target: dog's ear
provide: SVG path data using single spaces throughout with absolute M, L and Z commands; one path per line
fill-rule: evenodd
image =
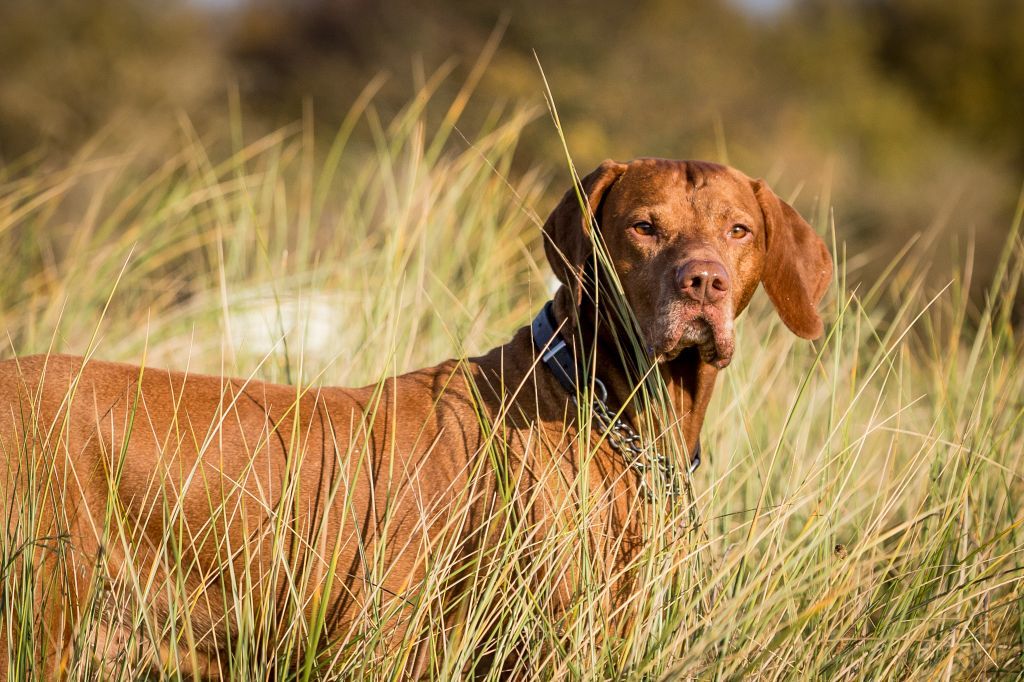
M 593 252 L 592 222 L 599 218 L 602 199 L 615 180 L 626 170 L 627 165 L 606 159 L 602 164 L 581 180 L 579 188 L 570 188 L 550 215 L 542 229 L 546 256 L 556 276 L 573 293 L 577 305 L 582 299 L 584 265 Z M 586 211 L 581 208 L 581 198 L 587 205 Z
M 765 262 L 761 282 L 782 320 L 791 331 L 804 339 L 815 339 L 823 334 L 823 323 L 816 309 L 831 280 L 832 272 L 832 260 L 825 244 L 812 228 L 792 207 L 782 200 L 761 180 L 755 180 L 752 185 L 763 216 L 766 238 Z

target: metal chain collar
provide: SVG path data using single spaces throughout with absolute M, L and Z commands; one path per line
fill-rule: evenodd
M 658 497 L 654 486 L 660 484 L 664 494 L 670 498 L 675 498 L 682 494 L 682 483 L 677 468 L 671 460 L 652 446 L 644 447 L 641 437 L 626 420 L 618 416 L 607 405 L 607 390 L 603 382 L 595 378 L 594 383 L 595 394 L 592 406 L 592 415 L 599 424 L 610 446 L 622 455 L 627 466 L 637 472 L 640 491 L 648 502 L 654 502 Z M 693 473 L 700 461 L 697 457 L 689 469 L 689 473 Z M 574 395 L 573 400 L 578 405 L 577 399 Z M 655 481 L 652 485 L 652 477 Z
M 626 466 L 638 473 L 638 488 L 648 503 L 658 499 L 657 488 L 661 488 L 663 494 L 672 500 L 683 493 L 682 480 L 678 468 L 669 458 L 652 447 L 644 447 L 642 438 L 625 419 L 618 416 L 607 404 L 608 393 L 605 384 L 594 376 L 593 380 L 594 394 L 591 407 L 591 413 L 611 447 L 622 456 Z M 558 339 L 558 326 L 555 321 L 552 302 L 548 301 L 533 321 L 531 329 L 534 345 L 542 361 L 570 396 L 577 409 L 580 390 L 577 378 L 577 360 L 563 339 Z M 687 466 L 687 472 L 692 475 L 701 463 L 701 446 L 698 438 Z

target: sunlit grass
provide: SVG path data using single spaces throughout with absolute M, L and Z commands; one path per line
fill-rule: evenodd
M 608 501 L 567 495 L 542 533 L 518 513 L 537 494 L 518 477 L 494 417 L 477 417 L 488 438 L 471 482 L 497 475 L 499 495 L 487 499 L 471 484 L 448 510 L 421 508 L 425 522 L 442 514 L 449 531 L 442 546 L 407 548 L 429 559 L 427 577 L 400 597 L 371 589 L 362 619 L 342 643 L 324 638 L 325 593 L 337 578 L 337 538 L 322 530 L 301 536 L 322 563 L 275 563 L 273 579 L 289 585 L 285 599 L 257 587 L 247 572 L 230 571 L 220 608 L 230 614 L 218 653 L 233 679 L 396 678 L 407 673 L 422 650 L 431 678 L 458 679 L 494 660 L 521 677 L 600 679 L 718 678 L 980 678 L 1018 675 L 1024 665 L 1024 510 L 1024 423 L 1022 343 L 1009 315 L 1024 265 L 1019 214 L 1009 230 L 1004 260 L 981 310 L 967 299 L 968 284 L 955 272 L 946 290 L 926 290 L 916 251 L 896 259 L 881 286 L 858 293 L 847 288 L 842 261 L 826 306 L 827 338 L 810 345 L 791 336 L 760 295 L 738 325 L 736 358 L 721 378 L 701 438 L 710 455 L 693 480 L 691 501 L 674 507 L 637 505 L 646 543 L 627 569 L 633 588 L 612 611 L 609 597 L 622 576 L 591 553 L 586 529 Z M 378 384 L 392 374 L 501 345 L 550 297 L 538 230 L 547 174 L 513 170 L 516 141 L 533 112 L 498 112 L 469 146 L 455 141 L 457 110 L 432 127 L 422 111 L 430 88 L 390 121 L 373 110 L 371 85 L 333 141 L 321 146 L 308 122 L 250 141 L 239 122 L 229 151 L 208 144 L 183 121 L 180 153 L 143 174 L 133 157 L 96 158 L 87 151 L 66 167 L 29 166 L 0 183 L 0 313 L 9 338 L 7 356 L 68 352 L 141 364 L 294 384 L 298 412 L 321 386 Z M 115 613 L 133 634 L 103 666 L 104 677 L 134 679 L 153 668 L 170 677 L 198 668 L 211 634 L 190 623 L 209 595 L 185 578 L 198 570 L 189 548 L 214 542 L 226 556 L 248 551 L 217 532 L 237 510 L 211 499 L 210 524 L 188 529 L 172 497 L 154 493 L 150 502 L 169 531 L 155 566 L 142 563 L 110 582 L 98 571 L 90 610 L 72 615 L 76 641 L 62 665 L 73 679 L 94 677 L 104 627 Z M 38 571 L 40 557 L 62 550 L 61 539 L 32 524 L 47 495 L 3 499 L 5 511 L 16 504 L 21 524 L 2 538 L 3 597 L 0 610 L 13 678 L 32 677 L 40 623 L 31 596 L 53 577 Z M 122 501 L 109 499 L 99 532 L 129 558 L 141 548 L 140 530 L 126 522 Z M 280 548 L 296 537 L 297 488 L 292 484 L 262 530 L 269 547 Z M 348 481 L 361 470 L 361 454 L 339 448 L 340 475 L 328 486 L 333 506 L 348 509 Z M 67 435 L 56 431 L 0 453 L 6 463 L 34 461 L 32 447 L 60 448 Z M 458 539 L 475 530 L 501 540 L 463 562 Z M 545 607 L 566 573 L 572 594 L 558 614 Z M 363 559 L 371 575 L 387 570 L 383 541 Z M 289 470 L 301 465 L 307 433 L 294 431 Z M 213 436 L 204 429 L 183 429 L 180 437 L 205 442 Z M 104 453 L 116 481 L 120 452 Z M 170 614 L 152 609 L 155 594 L 165 596 Z M 45 490 L 46 471 L 35 470 L 36 487 Z M 593 446 L 581 443 L 577 455 L 585 462 Z M 365 430 L 373 411 L 351 427 Z

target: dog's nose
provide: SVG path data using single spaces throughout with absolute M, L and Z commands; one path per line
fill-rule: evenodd
M 729 277 L 722 264 L 714 261 L 704 260 L 691 260 L 676 269 L 676 281 L 681 293 L 696 302 L 717 304 L 728 294 L 730 287 Z

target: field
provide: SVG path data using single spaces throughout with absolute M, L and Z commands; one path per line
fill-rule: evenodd
M 721 378 L 701 437 L 708 453 L 684 504 L 652 515 L 647 543 L 632 566 L 636 589 L 619 612 L 601 610 L 609 577 L 581 572 L 574 608 L 558 620 L 539 606 L 525 556 L 586 563 L 586 548 L 571 525 L 528 548 L 521 528 L 510 525 L 495 570 L 472 577 L 455 634 L 440 640 L 436 603 L 452 567 L 442 552 L 416 597 L 405 645 L 384 650 L 388 613 L 377 614 L 344 648 L 322 646 L 322 612 L 296 600 L 262 602 L 247 592 L 245 575 L 230 587 L 237 635 L 224 650 L 235 679 L 397 679 L 407 669 L 412 641 L 434 637 L 429 676 L 458 680 L 485 658 L 515 658 L 521 675 L 543 679 L 1014 679 L 1024 671 L 1024 366 L 1024 345 L 1010 315 L 1024 267 L 1020 209 L 1006 231 L 1006 245 L 989 294 L 981 305 L 971 300 L 970 244 L 940 290 L 925 283 L 932 235 L 925 233 L 897 254 L 873 286 L 847 287 L 860 263 L 847 252 L 825 195 L 812 219 L 836 253 L 836 279 L 823 305 L 827 336 L 812 345 L 790 335 L 761 293 L 737 324 L 737 356 Z M 539 309 L 552 290 L 539 235 L 547 189 L 569 186 L 565 160 L 525 174 L 511 164 L 522 127 L 537 111 L 498 112 L 468 143 L 454 124 L 465 101 L 457 97 L 440 123 L 424 119 L 429 87 L 393 119 L 383 120 L 372 105 L 372 83 L 331 141 L 315 140 L 307 121 L 253 140 L 237 116 L 229 139 L 206 139 L 183 120 L 178 154 L 161 160 L 102 156 L 88 150 L 56 166 L 32 157 L 0 174 L 0 313 L 8 336 L 4 357 L 60 352 L 301 385 L 358 385 L 502 344 Z M 52 578 L 37 569 L 42 554 L 62 551 L 60 537 L 41 537 L 26 523 L 0 537 L 0 633 L 10 653 L 9 679 L 33 679 L 33 652 L 44 646 L 31 596 Z M 122 591 L 96 591 L 96 606 L 72 623 L 77 639 L 62 664 L 71 679 L 90 679 L 99 621 L 112 608 L 132 623 L 137 637 L 102 675 L 110 679 L 137 679 L 153 662 L 147 640 L 191 641 L 186 618 L 167 623 L 148 610 L 153 585 L 141 571 Z M 133 533 L 117 523 L 117 501 L 111 500 L 110 540 L 130 552 Z M 159 664 L 170 679 L 191 664 L 174 656 Z M 22 519 L 31 519 L 41 500 L 18 498 Z M 192 603 L 184 592 L 174 596 L 184 614 Z M 166 566 L 182 567 L 169 542 Z

